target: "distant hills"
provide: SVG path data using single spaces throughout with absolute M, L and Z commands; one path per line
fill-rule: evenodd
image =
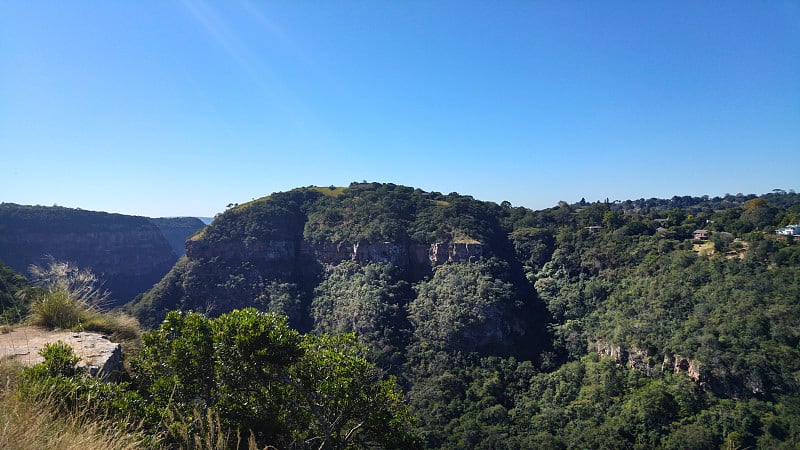
M 113 305 L 124 304 L 140 293 L 148 289 L 166 273 L 184 252 L 183 241 L 205 225 L 197 218 L 167 218 L 155 219 L 59 207 L 31 206 L 3 203 L 0 207 L 0 260 L 18 272 L 25 273 L 31 264 L 43 264 L 47 257 L 70 261 L 92 270 L 105 282 L 104 287 L 112 292 Z

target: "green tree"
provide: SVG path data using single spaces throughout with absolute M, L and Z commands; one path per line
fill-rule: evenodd
M 275 445 L 288 448 L 360 448 L 371 446 L 390 448 L 413 448 L 418 440 L 394 379 L 384 378 L 376 366 L 365 358 L 365 349 L 356 343 L 352 335 L 337 337 L 302 335 L 288 327 L 285 317 L 250 309 L 232 311 L 213 320 L 196 313 L 171 312 L 160 328 L 143 336 L 143 350 L 132 363 L 134 377 L 145 398 L 163 410 L 185 419 L 176 428 L 194 427 L 210 411 L 219 416 L 225 428 L 245 433 L 252 432 L 259 445 Z
M 315 290 L 316 294 L 311 306 L 315 332 L 332 334 L 355 333 L 358 340 L 370 348 L 382 366 L 398 366 L 402 364 L 403 331 L 408 329 L 408 323 L 405 317 L 404 297 L 409 297 L 411 293 L 407 283 L 396 279 L 396 269 L 390 264 L 369 263 L 361 265 L 353 260 L 336 265 L 325 277 Z
M 480 263 L 454 263 L 441 266 L 436 269 L 431 280 L 417 285 L 417 298 L 412 301 L 409 307 L 410 318 L 415 328 L 414 333 L 416 338 L 440 349 L 456 349 L 472 351 L 500 344 L 509 333 L 513 320 L 510 316 L 518 306 L 513 286 L 495 274 L 497 269 L 496 262 L 482 262 Z

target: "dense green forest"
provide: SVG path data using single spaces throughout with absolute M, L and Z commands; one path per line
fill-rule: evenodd
M 146 325 L 164 335 L 161 340 L 183 346 L 180 333 L 165 331 L 164 325 L 189 318 L 211 334 L 205 344 L 217 349 L 214 334 L 234 310 L 249 307 L 283 316 L 302 336 L 296 343 L 334 340 L 355 333 L 341 348 L 358 348 L 386 379 L 395 379 L 415 424 L 413 434 L 400 425 L 398 435 L 429 448 L 698 448 L 798 448 L 800 444 L 800 239 L 775 234 L 775 228 L 800 222 L 800 195 L 779 190 L 768 194 L 566 203 L 541 211 L 477 200 L 457 193 L 443 194 L 390 184 L 355 183 L 347 188 L 308 187 L 276 194 L 228 209 L 187 242 L 187 253 L 162 281 L 127 307 Z M 181 397 L 189 405 L 228 394 L 191 391 L 193 368 Z M 167 396 L 159 380 L 143 378 L 144 392 L 156 399 Z M 161 362 L 179 347 L 160 348 L 151 340 L 158 353 L 142 357 Z M 260 392 L 257 405 L 279 400 L 285 394 Z M 387 384 L 383 391 L 388 409 L 400 413 Z M 174 316 L 173 309 L 206 314 Z M 158 374 L 158 369 L 139 366 L 140 373 Z M 222 368 L 203 379 L 228 376 Z M 695 239 L 692 232 L 703 229 L 709 236 Z M 224 421 L 239 415 L 222 409 Z M 387 446 L 378 433 L 372 443 Z M 275 434 L 291 442 L 292 434 Z M 285 365 L 290 374 L 295 360 Z
M 348 188 L 303 188 L 273 195 L 227 210 L 195 240 L 202 251 L 181 261 L 165 279 L 132 307 L 144 323 L 156 324 L 170 308 L 194 309 L 218 314 L 247 304 L 289 316 L 291 324 L 307 333 L 355 333 L 381 367 L 399 377 L 427 448 L 793 448 L 800 445 L 800 242 L 774 233 L 775 228 L 800 221 L 800 194 L 781 192 L 759 195 L 565 203 L 541 211 L 481 201 L 457 193 L 443 194 L 389 184 L 355 183 Z M 401 249 L 416 245 L 472 243 L 483 247 L 482 258 L 422 264 L 407 255 L 387 261 L 356 256 L 336 263 L 324 264 L 300 246 L 359 243 L 394 243 Z M 248 250 L 258 242 L 295 242 L 287 257 L 272 262 Z M 699 228 L 709 231 L 709 240 L 694 241 L 692 233 Z

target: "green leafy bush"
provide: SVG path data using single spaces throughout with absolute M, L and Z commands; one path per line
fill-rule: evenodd
M 134 380 L 145 399 L 162 412 L 174 411 L 166 431 L 176 437 L 183 430 L 199 427 L 210 409 L 218 417 L 221 425 L 227 432 L 240 435 L 252 434 L 255 442 L 289 448 L 302 447 L 310 443 L 319 448 L 364 447 L 377 444 L 389 448 L 410 448 L 417 442 L 410 419 L 394 381 L 382 378 L 379 370 L 363 356 L 365 351 L 351 335 L 336 338 L 302 335 L 289 328 L 284 317 L 251 309 L 232 311 L 213 320 L 196 313 L 170 312 L 160 328 L 143 336 L 143 348 L 132 364 Z

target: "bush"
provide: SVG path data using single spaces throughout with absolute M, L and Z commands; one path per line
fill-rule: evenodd
M 365 448 L 376 445 L 398 448 L 413 448 L 417 442 L 408 413 L 393 379 L 383 379 L 379 370 L 363 356 L 367 350 L 357 344 L 352 334 L 336 338 L 302 335 L 288 327 L 285 317 L 250 309 L 232 311 L 213 320 L 196 313 L 170 312 L 160 328 L 144 335 L 142 350 L 132 363 L 134 380 L 147 401 L 164 413 L 163 426 L 172 441 L 179 441 L 194 430 L 204 429 L 230 437 L 252 434 L 251 438 L 262 446 L 270 444 L 288 448 L 302 448 L 309 442 L 320 443 L 319 448 Z
M 76 366 L 80 359 L 71 347 L 60 340 L 55 343 L 46 345 L 40 352 L 44 360 L 41 366 L 46 374 L 53 377 L 61 376 L 64 377 L 70 377 L 76 375 Z

